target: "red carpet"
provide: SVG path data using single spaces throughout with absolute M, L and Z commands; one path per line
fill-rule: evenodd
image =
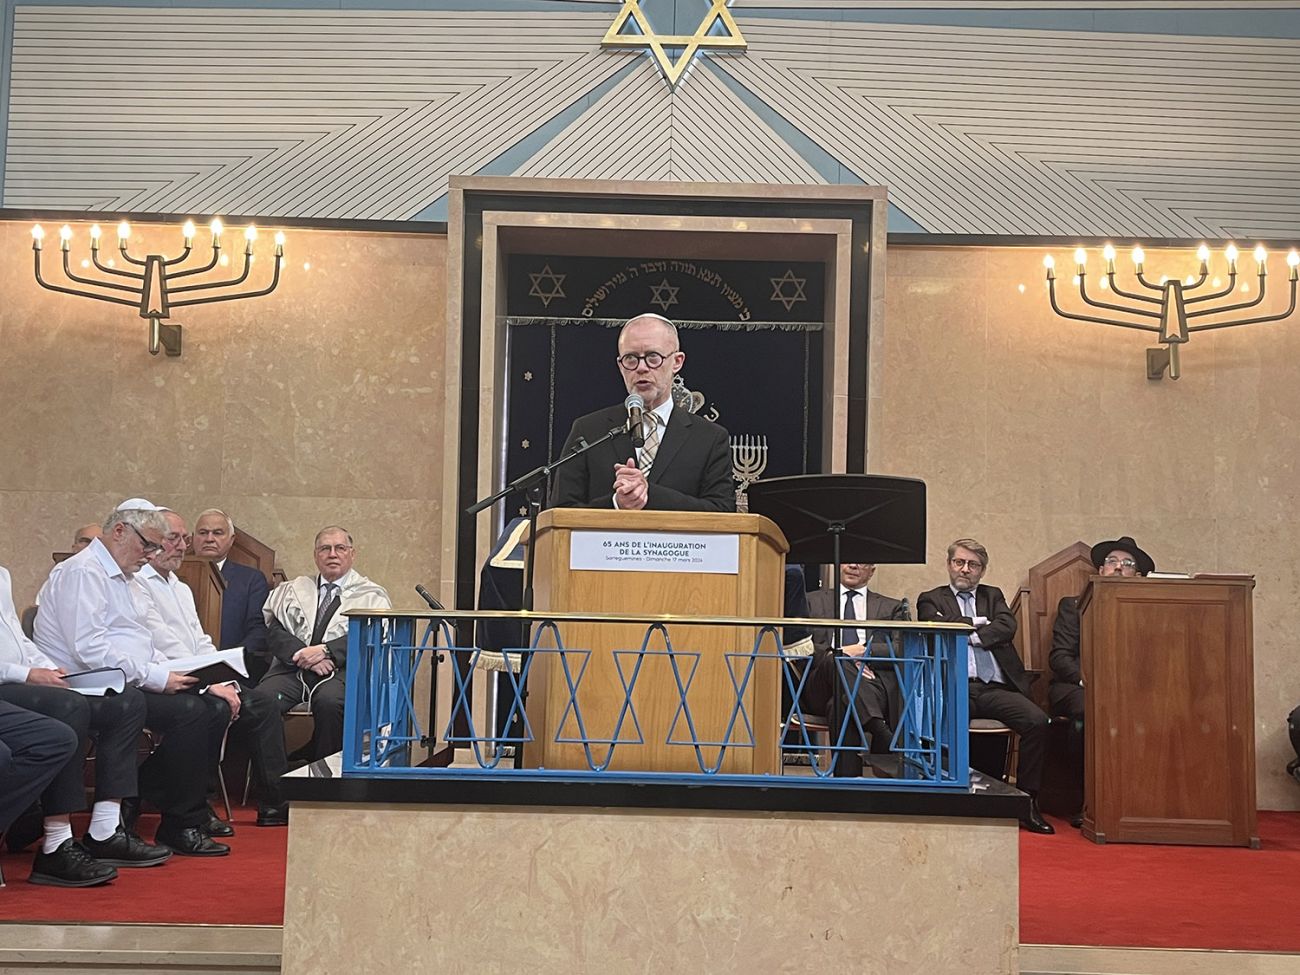
M 256 809 L 235 809 L 236 836 L 226 841 L 232 848 L 230 856 L 204 859 L 174 856 L 162 866 L 145 869 L 120 869 L 117 880 L 97 888 L 67 889 L 27 884 L 33 854 L 4 854 L 1 862 L 7 886 L 0 890 L 0 919 L 11 921 L 50 921 L 278 925 L 283 922 L 287 828 L 256 828 Z M 144 815 L 140 821 L 140 834 L 150 839 L 157 824 L 157 816 Z M 86 821 L 74 819 L 75 835 L 83 834 Z
M 1260 850 L 1182 846 L 1094 845 L 1061 820 L 1051 819 L 1058 834 L 1046 837 L 1021 833 L 1021 939 L 1023 943 L 1129 947 L 1231 949 L 1254 951 L 1300 951 L 1300 926 L 1296 921 L 1294 890 L 1300 874 L 1300 812 L 1259 812 Z
M 1293 892 L 1300 870 L 1300 813 L 1259 813 L 1262 850 L 1091 844 L 1062 820 L 1052 820 L 1059 833 L 1048 838 L 1021 832 L 1021 940 L 1026 943 L 1140 947 L 1175 947 L 1300 952 L 1300 926 L 1295 923 Z M 9 886 L 0 892 L 0 920 L 236 924 L 282 924 L 287 829 L 255 828 L 253 809 L 236 810 L 232 855 L 205 861 L 175 856 L 161 868 L 119 871 L 119 878 L 107 887 L 73 891 L 26 884 L 32 854 L 3 856 L 3 867 Z M 142 817 L 143 834 L 150 837 L 157 817 Z

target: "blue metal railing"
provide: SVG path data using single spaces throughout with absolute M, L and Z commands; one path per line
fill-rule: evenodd
M 966 627 L 950 624 L 862 623 L 871 656 L 841 659 L 894 668 L 901 703 L 889 749 L 895 757 L 887 777 L 833 778 L 834 755 L 863 750 L 868 733 L 851 707 L 822 743 L 814 739 L 806 706 L 811 657 L 789 653 L 781 636 L 790 623 L 826 625 L 825 621 L 451 611 L 443 613 L 361 613 L 350 620 L 342 773 L 381 776 L 595 779 L 776 786 L 833 785 L 844 789 L 965 788 L 969 786 Z M 610 769 L 620 747 L 646 744 L 645 726 L 637 710 L 636 691 L 648 659 L 667 662 L 678 699 L 662 744 L 692 750 L 698 772 L 642 772 Z M 729 752 L 757 747 L 753 716 L 746 702 L 763 668 L 777 668 L 791 700 L 778 729 L 781 754 L 806 756 L 812 775 L 741 774 L 721 771 Z M 701 723 L 717 726 L 718 706 L 705 716 L 693 710 L 690 691 L 702 654 L 672 645 L 672 628 L 687 625 L 724 625 L 754 634 L 748 647 L 723 654 L 733 696 L 720 737 L 702 737 Z M 563 688 L 564 708 L 552 731 L 554 743 L 580 746 L 585 769 L 516 768 L 502 763 L 503 751 L 541 744 L 524 702 L 529 676 L 538 666 L 546 666 Z M 429 741 L 415 697 L 415 675 L 424 661 L 451 658 L 453 689 L 449 713 L 437 722 L 440 741 L 463 751 L 470 761 L 450 767 L 412 766 L 413 748 Z M 594 654 L 608 655 L 620 685 L 616 716 L 608 736 L 595 734 L 582 710 L 580 689 Z M 532 623 L 530 646 L 493 651 L 456 645 L 452 623 L 488 618 Z M 470 678 L 491 654 L 504 681 L 505 733 L 479 727 L 471 706 Z M 564 646 L 560 627 L 563 622 L 637 624 L 645 627 L 640 647 L 597 650 Z M 833 667 L 841 694 L 852 700 L 865 676 L 860 666 Z

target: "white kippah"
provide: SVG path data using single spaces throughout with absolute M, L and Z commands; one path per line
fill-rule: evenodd
M 167 509 L 156 505 L 144 498 L 132 498 L 124 501 L 117 506 L 116 510 L 121 511 L 139 510 L 140 511 L 166 511 Z

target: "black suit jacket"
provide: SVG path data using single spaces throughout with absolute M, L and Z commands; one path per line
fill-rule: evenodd
M 902 600 L 881 595 L 867 589 L 863 618 L 869 620 L 909 620 L 908 611 Z M 841 619 L 842 607 L 838 605 L 839 586 L 828 589 L 819 590 L 808 594 L 809 613 L 811 617 L 825 619 Z M 833 628 L 813 628 L 814 657 L 819 659 L 830 653 L 833 632 Z M 883 636 L 877 633 L 873 640 L 872 654 L 887 653 Z
M 220 649 L 243 646 L 249 655 L 264 657 L 267 652 L 267 630 L 262 610 L 270 590 L 265 577 L 260 571 L 227 559 L 220 572 L 227 583 L 222 602 Z
M 812 632 L 814 647 L 812 670 L 805 683 L 801 706 L 811 712 L 832 715 L 838 725 L 842 712 L 832 705 L 832 698 L 843 696 L 844 686 L 836 676 L 831 646 L 834 627 L 815 627 Z M 902 601 L 867 590 L 863 619 L 888 620 L 909 620 L 907 608 Z M 839 601 L 839 586 L 808 593 L 809 616 L 824 619 L 840 619 L 842 610 Z M 872 661 L 871 668 L 884 685 L 889 702 L 888 713 L 895 716 L 901 714 L 901 697 L 892 665 Z M 876 634 L 868 654 L 880 656 L 889 653 L 883 634 Z
M 1062 683 L 1077 686 L 1082 678 L 1080 663 L 1080 624 L 1077 598 L 1067 596 L 1060 600 L 1053 628 L 1053 640 L 1049 658 L 1049 664 L 1053 674 L 1053 683 Z
M 989 622 L 976 628 L 983 649 L 990 651 L 1001 668 L 1007 680 L 1021 693 L 1028 696 L 1030 691 L 1030 681 L 1012 641 L 1017 629 L 1016 619 L 1010 610 L 1000 589 L 980 584 L 976 587 L 975 600 L 977 614 L 987 618 Z M 917 601 L 917 620 L 924 622 L 973 622 L 968 618 L 963 616 L 956 598 L 949 585 L 945 585 L 920 594 Z
M 646 510 L 711 511 L 735 511 L 735 499 L 729 438 L 725 428 L 674 406 L 649 473 Z M 556 470 L 549 501 L 549 507 L 613 508 L 614 465 L 636 455 L 629 435 L 625 432 Z M 581 439 L 594 442 L 612 428 L 626 424 L 626 408 L 619 406 L 591 413 L 575 421 L 562 451 L 567 454 Z

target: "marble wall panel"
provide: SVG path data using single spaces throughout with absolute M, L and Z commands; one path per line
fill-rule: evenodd
M 290 827 L 283 970 L 288 975 L 388 971 L 534 972 L 573 975 L 588 972 L 762 972 L 851 971 L 871 975 L 1018 972 L 1018 832 L 1012 822 L 721 811 L 408 806 L 295 803 Z M 881 891 L 888 891 L 889 924 L 880 924 Z M 317 851 L 333 849 L 329 871 L 321 872 Z
M 212 504 L 226 509 L 253 534 L 276 549 L 288 574 L 314 571 L 310 549 L 315 530 L 331 521 L 344 523 L 358 539 L 358 568 L 389 588 L 401 606 L 415 603 L 397 595 L 434 578 L 440 534 L 444 383 L 445 237 L 338 230 L 290 230 L 281 287 L 266 298 L 180 309 L 173 317 L 184 324 L 184 354 L 178 359 L 146 354 L 146 325 L 132 309 L 41 291 L 31 275 L 30 222 L 0 222 L 0 279 L 7 295 L 0 316 L 0 342 L 9 368 L 0 371 L 0 402 L 7 420 L 0 428 L 0 562 L 12 568 L 17 603 L 29 603 L 48 569 L 51 550 L 65 550 L 74 527 L 102 517 L 121 498 L 141 494 L 189 516 Z M 176 251 L 181 239 L 177 226 L 134 225 L 131 252 Z M 270 270 L 270 228 L 263 228 L 248 286 L 258 288 Z M 46 222 L 45 275 L 57 281 L 57 222 Z M 224 241 L 234 267 L 242 265 L 242 230 L 231 227 Z M 75 224 L 73 269 L 85 255 L 89 222 Z M 201 229 L 196 246 L 204 250 L 208 237 Z
M 1071 543 L 1133 534 L 1166 570 L 1243 571 L 1256 573 L 1255 626 L 1257 773 L 1261 808 L 1300 808 L 1300 790 L 1282 771 L 1291 754 L 1284 717 L 1300 700 L 1300 668 L 1295 667 L 1294 636 L 1300 626 L 1300 570 L 1292 527 L 1299 494 L 1295 474 L 1300 458 L 1300 391 L 1292 378 L 1300 355 L 1300 316 L 1288 322 L 1194 334 L 1184 349 L 1182 379 L 1146 380 L 1144 351 L 1155 335 L 1058 319 L 1047 304 L 1041 248 L 941 248 L 891 247 L 887 325 L 872 338 L 874 388 L 868 469 L 875 473 L 922 477 L 929 486 L 928 564 L 882 568 L 874 580 L 881 592 L 910 596 L 945 582 L 945 545 L 962 534 L 977 537 L 991 549 L 986 581 L 1011 595 L 1025 580 L 1030 566 Z M 1189 250 L 1148 252 L 1148 276 L 1188 272 Z M 1284 310 L 1285 265 L 1274 255 L 1266 308 Z M 1070 248 L 1054 248 L 1063 290 L 1072 290 Z M 1241 268 L 1254 286 L 1254 261 L 1243 255 Z

